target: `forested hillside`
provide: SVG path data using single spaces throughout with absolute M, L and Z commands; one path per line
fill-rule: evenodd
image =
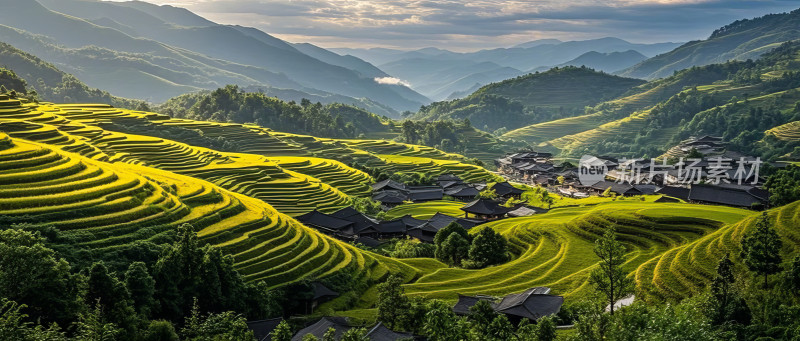
M 790 13 L 772 14 L 757 18 L 739 20 L 716 30 L 705 40 L 688 42 L 672 51 L 653 57 L 619 73 L 621 76 L 652 79 L 670 76 L 673 72 L 694 66 L 700 66 L 715 63 L 723 63 L 729 60 L 741 60 L 754 59 L 785 42 L 800 39 L 800 10 L 795 10 Z
M 789 135 L 790 123 L 800 119 L 797 112 L 798 70 L 796 66 L 800 45 L 793 43 L 786 43 L 756 61 L 736 61 L 687 69 L 667 78 L 642 85 L 624 97 L 600 104 L 588 110 L 586 115 L 537 124 L 507 133 L 505 138 L 522 139 L 558 151 L 563 155 L 575 156 L 587 153 L 612 153 L 633 157 L 658 156 L 682 140 L 691 136 L 714 135 L 731 142 L 730 149 L 750 154 L 757 154 L 773 160 L 788 157 L 797 145 L 792 139 L 774 137 L 777 130 Z
M 91 88 L 73 76 L 65 73 L 58 69 L 53 65 L 45 62 L 33 55 L 24 52 L 8 44 L 0 42 L 0 65 L 15 71 L 25 84 L 18 83 L 15 87 L 7 87 L 21 93 L 26 93 L 28 87 L 35 91 L 37 98 L 41 100 L 68 103 L 84 103 L 88 102 L 109 104 L 117 106 L 136 108 L 143 104 L 143 101 L 126 99 L 114 96 L 105 91 Z
M 644 81 L 610 75 L 584 67 L 562 67 L 539 73 L 534 73 L 485 86 L 465 98 L 444 102 L 436 102 L 423 107 L 411 118 L 419 120 L 436 120 L 445 118 L 456 119 L 468 119 L 476 127 L 490 131 L 505 128 L 511 130 L 530 124 L 582 114 L 585 107 L 618 97 Z

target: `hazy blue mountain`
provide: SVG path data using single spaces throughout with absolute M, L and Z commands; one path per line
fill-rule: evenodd
M 515 48 L 528 48 L 537 46 L 542 45 L 550 44 L 551 45 L 562 43 L 562 41 L 557 39 L 538 39 L 540 40 L 536 40 L 520 44 L 513 46 Z
M 332 65 L 340 66 L 352 70 L 356 71 L 364 77 L 385 77 L 389 76 L 386 72 L 363 60 L 353 56 L 347 55 L 343 56 L 309 43 L 299 43 L 297 44 L 292 44 L 293 47 L 305 54 Z
M 287 43 L 255 29 L 215 24 L 184 10 L 168 6 L 157 6 L 144 3 L 123 3 L 88 0 L 41 0 L 51 11 L 33 0 L 0 0 L 0 3 L 13 10 L 0 12 L 0 23 L 12 27 L 48 37 L 63 47 L 82 49 L 89 45 L 119 53 L 147 54 L 139 59 L 169 58 L 179 60 L 188 58 L 193 60 L 204 59 L 227 65 L 227 69 L 212 71 L 218 73 L 204 86 L 198 86 L 197 82 L 175 83 L 179 85 L 211 89 L 223 86 L 219 81 L 226 79 L 239 79 L 233 84 L 248 85 L 269 85 L 277 87 L 313 88 L 350 97 L 369 98 L 400 110 L 413 110 L 430 100 L 403 85 L 378 84 L 372 76 L 363 76 L 359 71 L 327 63 L 303 53 Z M 290 82 L 272 83 L 248 73 L 240 73 L 230 69 L 257 68 L 256 74 L 268 73 L 286 78 Z M 90 67 L 81 78 L 89 83 L 108 77 L 102 71 Z M 163 100 L 173 96 L 158 94 L 151 100 Z M 192 79 L 202 75 L 189 73 L 183 78 Z M 128 84 L 144 90 L 148 87 L 143 84 Z M 148 75 L 138 75 L 140 80 Z M 118 71 L 115 76 L 125 75 Z M 188 70 L 170 70 L 181 72 Z M 120 94 L 128 97 L 132 94 Z
M 557 65 L 558 67 L 569 66 L 586 66 L 596 70 L 611 73 L 625 69 L 647 59 L 642 53 L 632 50 L 621 52 L 602 53 L 594 51 L 588 52 L 570 61 Z M 531 71 L 546 71 L 551 67 L 541 67 Z
M 432 99 L 437 100 L 445 99 L 453 93 L 471 88 L 476 84 L 485 84 L 510 78 L 522 74 L 522 71 L 512 68 L 506 67 L 490 62 L 475 62 L 468 60 L 444 60 L 420 58 L 408 58 L 381 65 L 380 68 L 393 76 L 409 82 L 412 88 Z
M 406 51 L 379 48 L 369 49 L 332 49 L 334 52 L 353 55 L 370 62 L 389 74 L 409 82 L 413 89 L 435 100 L 461 97 L 478 86 L 517 76 L 527 72 L 515 70 L 544 71 L 558 65 L 585 65 L 599 70 L 613 72 L 632 66 L 649 56 L 669 51 L 681 44 L 678 43 L 637 44 L 616 38 L 601 38 L 591 40 L 562 42 L 554 39 L 536 40 L 509 48 L 491 49 L 465 53 L 460 53 L 434 48 Z M 480 67 L 489 63 L 494 66 L 491 70 Z M 597 53 L 585 55 L 590 52 Z
M 730 60 L 743 60 L 755 58 L 773 49 L 783 42 L 800 39 L 800 9 L 788 13 L 767 15 L 759 18 L 739 20 L 714 31 L 708 39 L 689 42 L 671 51 L 646 60 L 620 73 L 625 76 L 649 79 L 665 77 L 673 74 L 674 71 L 691 67 L 723 62 Z

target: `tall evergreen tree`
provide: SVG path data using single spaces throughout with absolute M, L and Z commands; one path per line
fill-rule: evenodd
M 614 226 L 608 228 L 602 237 L 596 240 L 594 250 L 595 253 L 600 259 L 598 266 L 590 275 L 590 281 L 595 287 L 599 291 L 605 296 L 607 302 L 610 306 L 610 312 L 613 316 L 615 303 L 633 292 L 633 281 L 629 279 L 621 267 L 625 260 L 624 256 L 625 250 L 624 246 L 616 239 L 616 232 Z
M 149 273 L 146 264 L 142 262 L 132 262 L 129 266 L 125 274 L 125 284 L 130 294 L 134 309 L 140 314 L 145 317 L 149 317 L 155 303 L 154 299 L 155 285 L 155 281 Z
M 741 255 L 748 269 L 764 277 L 764 287 L 766 288 L 768 284 L 768 276 L 779 272 L 782 259 L 780 253 L 782 242 L 779 236 L 773 227 L 769 217 L 766 212 L 762 212 L 761 216 L 756 220 L 756 228 L 746 233 L 741 242 L 742 250 Z

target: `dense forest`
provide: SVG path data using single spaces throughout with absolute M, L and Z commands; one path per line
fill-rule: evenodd
M 183 95 L 172 99 L 157 108 L 158 111 L 173 117 L 222 122 L 243 123 L 252 123 L 279 131 L 335 138 L 355 138 L 365 133 L 385 131 L 389 130 L 389 126 L 383 123 L 385 119 L 357 107 L 336 103 L 325 105 L 304 100 L 299 103 L 283 101 L 260 92 L 245 92 L 235 85 L 230 85 L 213 91 Z

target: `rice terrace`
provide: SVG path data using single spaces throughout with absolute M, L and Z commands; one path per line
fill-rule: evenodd
M 800 10 L 782 1 L 732 5 L 722 2 L 608 3 L 590 8 L 579 0 L 565 8 L 531 4 L 472 3 L 460 10 L 435 2 L 398 6 L 374 0 L 334 5 L 314 0 L 289 6 L 282 1 L 202 2 L 67 0 L 0 0 L 0 340 L 255 340 L 259 341 L 468 340 L 800 340 Z M 673 17 L 721 14 L 727 24 L 719 28 L 702 20 L 681 29 Z M 499 12 L 552 21 L 564 29 L 542 28 Z M 635 32 L 624 29 L 646 14 L 654 25 Z M 483 19 L 501 23 L 489 29 Z M 596 35 L 608 31 L 622 38 Z

